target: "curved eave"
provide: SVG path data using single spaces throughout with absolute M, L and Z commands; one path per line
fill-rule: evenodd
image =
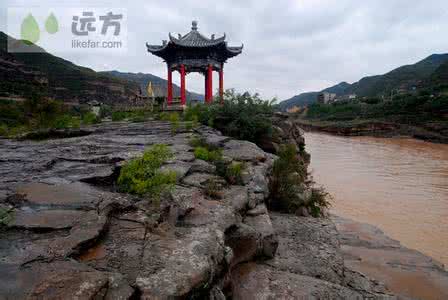
M 168 44 L 168 43 L 164 45 L 150 45 L 147 43 L 146 42 L 147 51 L 152 53 L 153 54 L 157 55 L 157 54 L 162 52 L 167 48 Z
M 226 49 L 227 53 L 229 56 L 230 57 L 236 56 L 242 53 L 242 52 L 244 45 L 242 44 L 241 46 L 237 47 L 230 47 L 226 45 Z
M 216 39 L 210 39 L 197 32 L 191 32 L 186 35 L 180 38 L 173 37 L 170 32 L 169 34 L 169 38 L 172 43 L 178 46 L 185 47 L 194 47 L 201 48 L 212 47 L 220 44 L 225 42 L 226 35 L 225 34 L 221 37 Z M 191 35 L 195 35 L 196 36 L 191 36 Z

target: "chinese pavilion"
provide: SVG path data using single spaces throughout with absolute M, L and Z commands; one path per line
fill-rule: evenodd
M 179 34 L 177 38 L 172 36 L 169 32 L 169 41 L 164 40 L 162 45 L 152 45 L 146 44 L 148 52 L 162 58 L 167 63 L 168 75 L 167 104 L 171 105 L 173 100 L 172 79 L 172 71 L 179 71 L 181 78 L 181 96 L 180 94 L 181 105 L 186 105 L 186 96 L 185 77 L 187 73 L 194 72 L 198 72 L 204 74 L 205 78 L 205 103 L 211 103 L 213 98 L 212 77 L 213 71 L 219 71 L 219 93 L 221 100 L 223 96 L 223 68 L 224 64 L 228 59 L 242 53 L 243 45 L 236 47 L 229 47 L 225 41 L 226 35 L 215 39 L 214 33 L 209 39 L 197 31 L 197 22 L 193 20 L 191 31 L 185 35 Z

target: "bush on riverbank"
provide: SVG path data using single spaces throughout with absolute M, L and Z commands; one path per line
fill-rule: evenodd
M 267 101 L 263 100 L 256 94 L 252 95 L 249 93 L 240 94 L 232 90 L 226 90 L 222 104 L 217 101 L 210 105 L 196 105 L 187 109 L 184 114 L 184 120 L 189 121 L 198 121 L 205 125 L 213 127 L 219 130 L 225 135 L 233 137 L 238 139 L 251 141 L 257 143 L 265 136 L 270 135 L 272 131 L 272 126 L 270 118 L 273 114 L 274 110 L 273 105 L 275 100 Z
M 312 216 L 317 217 L 321 216 L 325 208 L 329 207 L 328 194 L 321 188 L 308 188 L 312 183 L 307 181 L 308 175 L 306 166 L 303 161 L 298 158 L 295 145 L 290 144 L 288 145 L 283 145 L 278 152 L 278 158 L 274 161 L 272 173 L 270 178 L 269 189 L 270 192 L 268 204 L 270 209 L 276 210 L 289 213 L 295 213 L 302 207 L 306 208 Z
M 173 171 L 161 171 L 160 168 L 162 164 L 173 157 L 173 155 L 169 149 L 168 146 L 160 144 L 161 145 L 155 145 L 145 151 L 142 157 L 133 159 L 128 162 L 122 167 L 117 183 L 120 191 L 138 195 L 141 196 L 147 196 L 157 200 L 161 193 L 171 188 L 176 182 L 176 173 Z

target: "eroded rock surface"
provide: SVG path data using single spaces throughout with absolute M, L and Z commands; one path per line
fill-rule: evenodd
M 391 298 L 384 286 L 347 267 L 340 249 L 339 234 L 330 220 L 309 218 L 269 213 L 265 205 L 268 189 L 267 177 L 276 156 L 264 152 L 253 143 L 233 140 L 210 128 L 202 127 L 193 132 L 182 132 L 173 136 L 168 123 L 152 121 L 143 123 L 117 123 L 103 124 L 90 128 L 87 136 L 36 142 L 28 141 L 0 140 L 0 207 L 12 217 L 0 229 L 0 298 L 33 299 L 164 299 L 172 298 L 221 299 L 232 297 L 236 299 L 332 299 Z M 147 199 L 118 193 L 113 186 L 123 162 L 141 154 L 146 147 L 158 143 L 168 144 L 175 157 L 162 167 L 177 172 L 177 185 L 160 199 L 160 205 L 156 206 Z M 193 134 L 198 134 L 209 143 L 223 149 L 224 158 L 229 164 L 233 161 L 244 162 L 243 185 L 228 185 L 224 179 L 217 175 L 215 165 L 195 159 L 189 142 Z M 222 188 L 218 198 L 211 198 L 206 191 L 209 180 L 217 181 Z
M 360 273 L 350 270 L 345 266 L 343 256 L 340 250 L 339 241 L 339 235 L 333 222 L 328 219 L 319 219 L 274 213 L 270 213 L 273 229 L 275 230 L 278 241 L 278 248 L 274 257 L 265 261 L 251 262 L 238 265 L 232 272 L 232 294 L 234 299 L 362 299 L 366 298 L 373 299 L 395 299 L 380 283 L 370 280 Z
M 263 218 L 263 222 L 253 222 L 254 228 L 242 223 L 251 204 L 257 207 L 267 195 L 265 178 L 273 159 L 252 143 L 232 140 L 211 129 L 202 128 L 196 133 L 215 146 L 224 148 L 228 155 L 227 160 L 245 161 L 250 172 L 246 177 L 247 186 L 227 186 L 225 180 L 216 175 L 214 165 L 195 159 L 189 141 L 194 133 L 184 132 L 173 136 L 167 122 L 147 122 L 138 124 L 112 123 L 92 127 L 88 136 L 36 142 L 7 140 L 0 140 L 0 200 L 2 207 L 10 210 L 11 220 L 0 229 L 0 294 L 2 298 L 89 299 L 127 299 L 131 298 L 162 299 L 173 297 L 208 297 L 221 300 L 224 296 L 222 290 L 231 265 L 244 260 L 235 255 L 232 247 L 242 247 L 239 243 L 231 244 L 226 236 L 232 229 L 247 226 L 253 234 L 254 251 L 246 259 L 252 260 L 266 252 L 266 240 L 275 238 L 267 211 L 262 209 L 247 218 Z M 150 204 L 148 199 L 117 193 L 113 186 L 124 161 L 140 155 L 146 147 L 158 143 L 166 143 L 175 156 L 161 168 L 176 171 L 178 183 L 161 201 L 159 209 Z M 203 190 L 210 180 L 218 181 L 224 188 L 221 199 L 210 199 Z M 270 227 L 266 229 L 257 226 L 265 223 Z M 276 250 L 271 247 L 269 251 L 272 256 Z

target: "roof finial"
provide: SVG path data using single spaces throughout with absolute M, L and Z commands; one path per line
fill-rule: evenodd
M 196 31 L 197 29 L 197 25 L 199 23 L 195 20 L 193 20 L 192 23 L 192 30 Z

